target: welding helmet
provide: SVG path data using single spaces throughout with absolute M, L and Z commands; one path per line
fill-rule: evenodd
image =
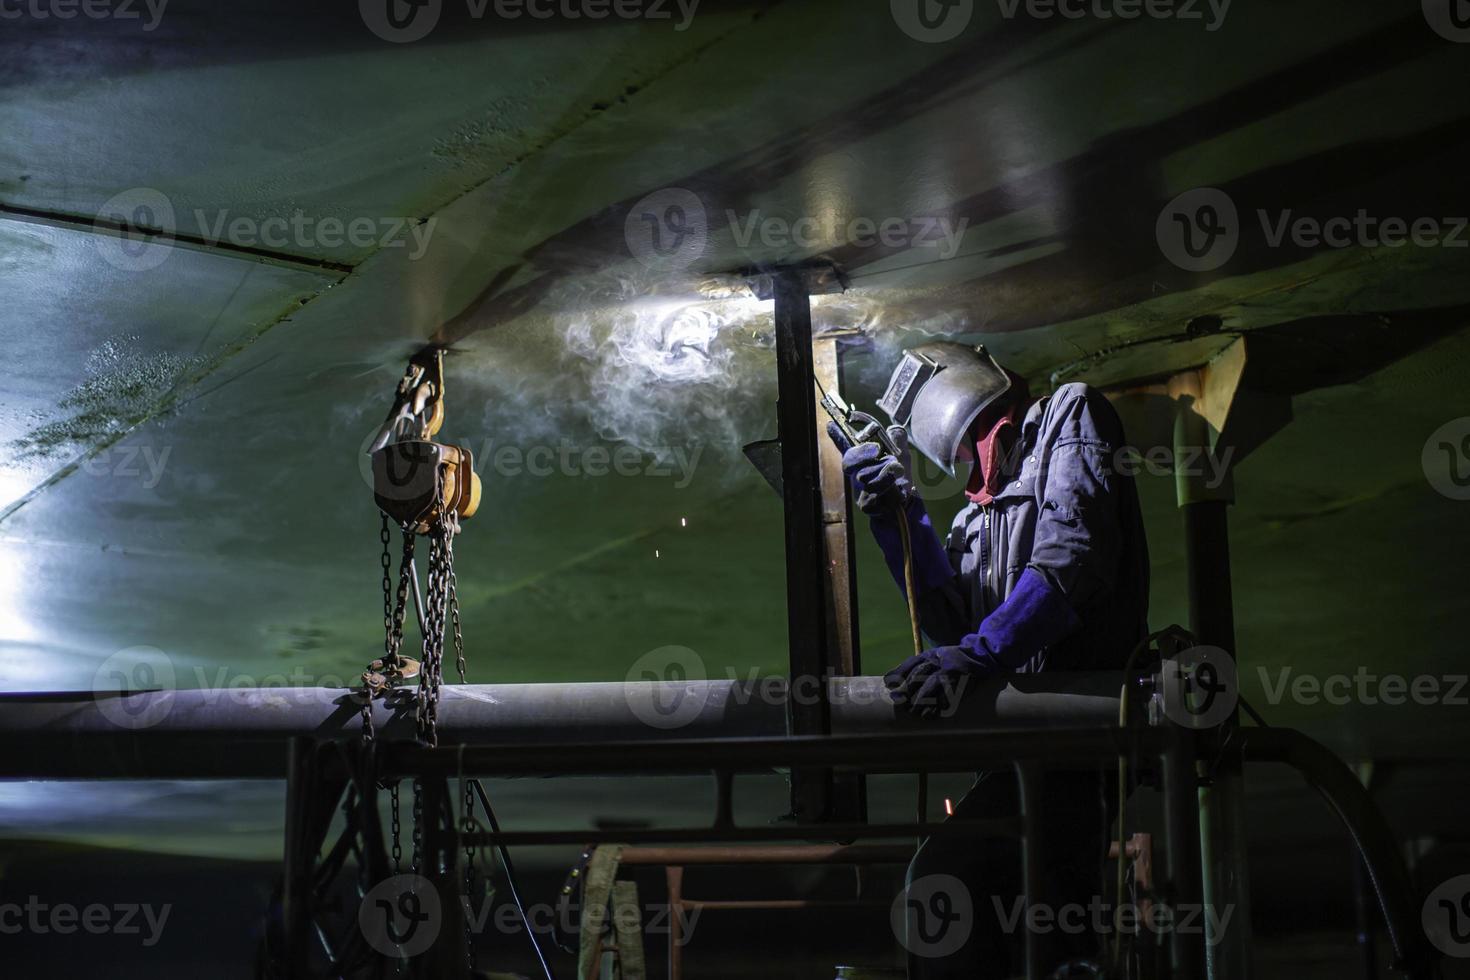
M 1011 389 L 1011 379 L 985 348 L 949 342 L 933 342 L 907 349 L 892 376 L 887 389 L 878 404 L 896 424 L 907 427 L 910 443 L 951 477 L 964 438 L 979 415 Z

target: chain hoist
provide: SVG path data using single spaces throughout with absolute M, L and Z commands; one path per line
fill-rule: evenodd
M 456 661 L 464 678 L 462 637 L 453 566 L 453 537 L 479 506 L 481 487 L 469 449 L 432 442 L 445 420 L 443 351 L 431 347 L 412 358 L 397 388 L 394 404 L 368 449 L 372 465 L 374 499 L 383 515 L 380 536 L 385 639 L 383 657 L 373 661 L 363 673 L 363 735 L 373 738 L 371 702 L 402 682 L 418 677 L 418 735 L 431 745 L 436 744 L 435 725 L 446 619 L 453 621 Z M 405 615 L 412 588 L 424 639 L 420 661 L 403 656 L 401 649 Z M 426 597 L 420 608 L 414 564 L 416 539 L 422 535 L 431 539 Z M 401 528 L 403 543 L 396 590 L 391 576 L 391 522 Z
M 454 538 L 479 506 L 481 487 L 469 449 L 432 442 L 445 420 L 443 351 L 431 347 L 412 358 L 398 386 L 392 409 L 367 450 L 371 460 L 375 501 L 382 514 L 380 563 L 385 637 L 382 656 L 370 663 L 362 675 L 362 737 L 366 742 L 375 739 L 372 702 L 407 682 L 417 680 L 414 696 L 415 733 L 419 742 L 432 748 L 438 745 L 437 723 L 444 664 L 446 632 L 451 634 L 456 668 L 462 683 L 467 674 L 453 553 Z M 424 820 L 440 818 L 425 813 L 421 779 L 412 780 L 410 870 L 424 874 Z M 391 848 L 394 874 L 402 872 L 402 855 L 399 788 L 396 782 L 390 786 Z M 412 600 L 423 640 L 418 660 L 403 655 L 405 612 Z M 422 596 L 419 592 L 415 556 L 418 537 L 428 538 L 428 564 Z M 465 846 L 465 895 L 471 895 L 476 879 L 476 849 Z M 402 547 L 395 587 L 390 522 L 402 532 Z M 463 828 L 474 827 L 471 796 L 465 792 Z

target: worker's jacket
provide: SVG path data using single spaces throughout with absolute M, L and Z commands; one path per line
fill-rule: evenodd
M 1116 465 L 1125 442 L 1121 421 L 1109 401 L 1097 390 L 1074 382 L 1032 405 L 1025 417 L 1016 449 L 1006 457 L 1006 486 L 987 507 L 971 502 L 955 516 L 944 547 L 951 575 L 946 579 L 936 555 L 919 586 L 922 629 L 936 645 L 952 645 L 978 629 L 981 622 L 1007 598 L 1028 567 L 1038 570 L 1067 601 L 1082 625 L 1017 668 L 1020 672 L 1121 668 L 1135 644 L 1147 633 L 1149 564 L 1143 523 L 1134 479 Z

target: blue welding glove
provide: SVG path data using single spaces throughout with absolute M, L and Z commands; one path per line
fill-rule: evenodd
M 827 431 L 832 441 L 843 454 L 842 465 L 845 474 L 857 493 L 856 501 L 860 510 L 869 515 L 890 511 L 906 502 L 914 491 L 903 460 L 888 451 L 877 442 L 861 441 L 877 430 L 873 425 L 859 434 L 859 443 L 853 446 L 836 422 L 829 422 Z M 890 434 L 901 433 L 906 445 L 907 436 L 902 428 L 895 426 L 889 430 Z
M 911 657 L 885 676 L 885 683 L 895 704 L 926 717 L 949 713 L 963 693 L 968 678 L 985 679 L 1016 670 L 1044 649 L 1060 641 L 1079 627 L 1081 622 L 1065 597 L 1038 569 L 1028 568 L 1006 600 L 983 621 L 978 631 L 963 638 L 957 645 L 936 648 Z
M 896 583 L 902 592 L 905 583 L 903 550 L 896 506 L 901 504 L 903 515 L 909 526 L 913 555 L 916 592 L 921 595 L 950 581 L 955 573 L 945 549 L 934 529 L 922 499 L 914 489 L 908 474 L 906 462 L 885 451 L 878 444 L 865 442 L 853 447 L 834 421 L 828 425 L 828 435 L 843 454 L 844 471 L 857 493 L 857 505 L 871 517 L 872 532 Z M 890 437 L 902 450 L 907 448 L 907 433 L 900 425 L 888 429 Z

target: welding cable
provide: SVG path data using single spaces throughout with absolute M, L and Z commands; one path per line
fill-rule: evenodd
M 905 594 L 909 616 L 915 656 L 923 652 L 923 642 L 920 627 L 915 588 L 911 532 L 904 506 L 900 505 L 896 510 L 897 523 L 899 528 L 904 560 Z
M 894 508 L 894 516 L 899 530 L 904 559 L 904 580 L 905 596 L 909 615 L 913 645 L 915 656 L 923 652 L 923 642 L 920 628 L 914 579 L 912 537 L 907 518 L 907 506 L 910 498 L 904 497 Z M 822 403 L 837 424 L 844 429 L 850 448 L 858 442 L 851 429 L 849 422 L 840 420 L 830 404 L 829 396 L 820 378 L 814 372 L 812 379 L 822 399 Z M 877 421 L 867 417 L 876 427 Z
M 1117 971 L 1122 959 L 1122 930 L 1120 926 L 1127 859 L 1126 807 L 1128 791 L 1128 756 L 1121 752 L 1118 757 L 1117 816 L 1117 838 L 1118 852 L 1116 876 L 1117 891 L 1114 918 L 1113 969 Z M 1137 659 L 1168 631 L 1162 630 L 1148 635 L 1136 645 L 1125 662 L 1119 708 L 1119 729 L 1126 730 L 1128 722 L 1129 689 Z
M 1260 727 L 1266 728 L 1271 727 L 1258 711 L 1251 706 L 1243 696 L 1237 695 L 1237 700 L 1240 706 L 1255 722 Z
M 541 967 L 546 980 L 555 980 L 554 974 L 532 926 L 518 886 L 513 864 L 507 849 L 502 843 L 497 843 L 496 848 L 505 872 L 508 888 Z M 501 829 L 481 782 L 477 779 L 469 779 L 470 784 L 474 789 L 481 803 L 492 831 L 498 837 L 501 833 Z

